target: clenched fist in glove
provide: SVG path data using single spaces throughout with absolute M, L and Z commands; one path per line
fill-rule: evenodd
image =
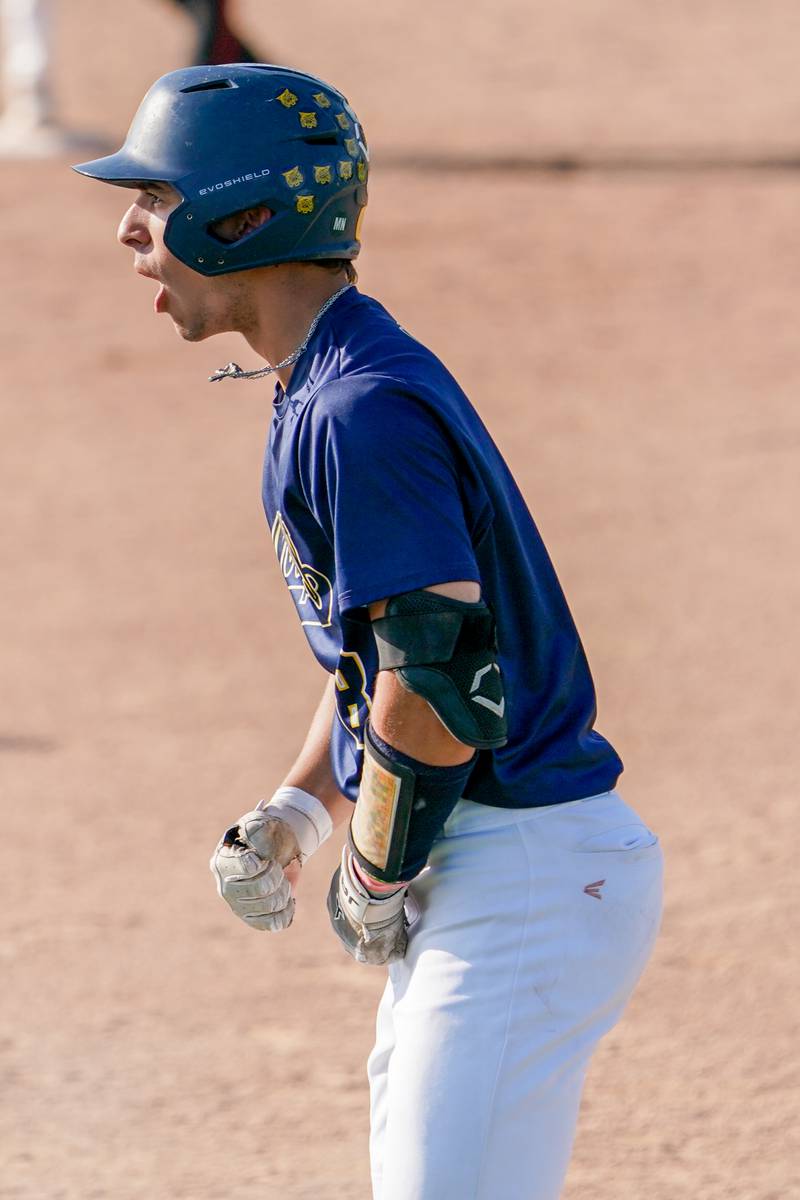
M 407 931 L 411 914 L 405 907 L 410 900 L 405 884 L 384 890 L 382 895 L 374 895 L 360 876 L 350 849 L 345 846 L 340 866 L 334 874 L 329 891 L 327 905 L 332 927 L 350 955 L 358 962 L 375 965 L 387 964 L 404 956 L 408 942 Z
M 236 915 L 252 928 L 268 931 L 284 930 L 292 923 L 295 905 L 291 883 L 285 870 L 291 864 L 301 865 L 331 833 L 332 824 L 326 809 L 316 798 L 298 788 L 282 787 L 268 802 L 261 800 L 255 809 L 245 814 L 223 835 L 210 861 L 210 868 L 216 879 L 218 891 Z

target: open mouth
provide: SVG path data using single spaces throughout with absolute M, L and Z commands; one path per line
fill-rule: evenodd
M 165 311 L 167 298 L 165 285 L 153 274 L 139 267 L 133 268 L 141 277 L 152 280 L 159 284 L 157 292 L 154 298 L 154 310 L 157 314 Z

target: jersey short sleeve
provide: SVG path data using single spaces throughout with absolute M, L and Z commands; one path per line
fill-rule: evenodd
M 471 535 L 476 521 L 466 510 L 459 482 L 458 453 L 441 420 L 427 403 L 404 390 L 396 381 L 380 377 L 362 376 L 333 381 L 320 389 L 311 402 L 298 448 L 305 498 L 334 549 L 337 591 L 340 610 L 364 606 L 374 601 L 430 585 L 461 579 L 480 581 Z

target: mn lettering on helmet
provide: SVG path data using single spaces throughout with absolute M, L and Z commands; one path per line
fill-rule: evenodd
M 163 243 L 174 256 L 202 275 L 214 275 L 289 262 L 351 263 L 360 252 L 359 219 L 367 202 L 368 150 L 362 127 L 343 94 L 319 78 L 285 68 L 260 64 L 230 64 L 198 67 L 172 72 L 158 80 L 143 98 L 122 148 L 117 153 L 76 166 L 77 172 L 115 185 L 131 187 L 136 181 L 162 181 L 176 189 L 182 199 L 167 216 Z M 214 228 L 234 210 L 243 212 L 258 207 L 269 210 L 269 219 L 223 249 Z

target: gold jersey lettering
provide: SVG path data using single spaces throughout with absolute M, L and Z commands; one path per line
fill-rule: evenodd
M 325 628 L 331 626 L 333 595 L 331 582 L 324 573 L 303 562 L 300 554 L 280 512 L 277 512 L 272 527 L 272 538 L 279 566 L 289 589 L 293 596 L 303 625 L 313 625 Z

